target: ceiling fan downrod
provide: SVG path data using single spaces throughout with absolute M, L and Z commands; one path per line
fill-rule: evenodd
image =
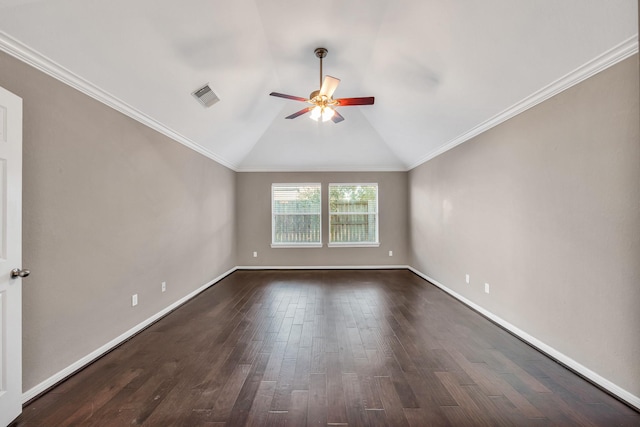
M 320 47 L 314 50 L 315 55 L 320 59 L 320 87 L 322 86 L 323 78 L 323 58 L 327 56 L 328 51 L 326 48 Z

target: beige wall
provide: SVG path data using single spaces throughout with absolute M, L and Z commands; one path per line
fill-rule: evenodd
M 411 171 L 409 177 L 411 232 L 411 263 L 415 268 L 635 395 L 640 396 L 640 180 L 640 154 L 638 74 L 638 59 L 636 55 Z M 484 282 L 490 283 L 490 294 L 484 293 Z M 465 274 L 471 274 L 471 285 L 465 284 Z
M 237 257 L 239 265 L 246 266 L 315 266 L 406 265 L 408 260 L 407 255 L 407 172 L 315 172 L 297 173 L 284 172 L 280 173 L 237 173 L 237 220 L 238 228 Z M 279 248 L 271 248 L 271 183 L 322 183 L 322 219 L 323 247 L 295 249 Z M 373 248 L 328 248 L 326 244 L 328 240 L 328 183 L 379 183 L 379 234 L 380 246 Z M 258 258 L 251 257 L 254 251 L 258 252 Z M 393 258 L 388 255 L 389 250 L 393 250 Z
M 235 265 L 235 173 L 30 67 L 0 52 L 0 85 L 22 97 L 24 106 L 23 263 L 33 274 L 23 282 L 23 386 L 26 391 L 223 273 Z M 131 308 L 131 295 L 139 294 L 139 306 Z M 167 281 L 167 293 L 160 293 L 161 281 Z

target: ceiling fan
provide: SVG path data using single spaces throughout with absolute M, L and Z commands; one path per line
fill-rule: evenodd
M 327 56 L 328 50 L 324 48 L 317 48 L 313 51 L 320 60 L 320 89 L 311 92 L 308 99 L 306 98 L 273 92 L 269 95 L 308 103 L 312 105 L 286 117 L 286 119 L 293 119 L 311 111 L 310 118 L 317 121 L 321 119 L 324 121 L 332 120 L 335 124 L 343 121 L 344 117 L 335 110 L 335 107 L 361 105 L 374 105 L 374 97 L 364 97 L 333 99 L 333 94 L 341 80 L 328 75 L 322 79 L 322 70 L 323 58 Z

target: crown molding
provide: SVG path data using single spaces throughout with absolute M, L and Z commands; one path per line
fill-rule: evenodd
M 619 44 L 546 86 L 515 104 L 450 141 L 444 145 L 424 156 L 410 166 L 407 170 L 411 170 L 449 150 L 500 124 L 571 87 L 625 59 L 638 52 L 638 33 Z
M 236 165 L 219 156 L 181 134 L 166 126 L 92 83 L 74 73 L 47 57 L 43 55 L 5 33 L 0 30 L 0 49 L 8 54 L 71 87 L 112 108 L 152 129 L 232 170 L 237 171 Z
M 179 143 L 236 172 L 388 172 L 409 171 L 459 145 L 548 99 L 623 60 L 638 52 L 638 38 L 637 34 L 541 89 L 498 114 L 483 122 L 424 156 L 408 167 L 372 167 L 354 166 L 305 168 L 295 167 L 290 168 L 266 167 L 241 167 L 221 157 L 183 135 L 166 126 L 95 85 L 79 76 L 0 30 L 0 49 L 10 55 L 135 120 L 153 129 Z
M 308 168 L 292 167 L 243 167 L 241 166 L 236 169 L 237 172 L 265 172 L 269 173 L 282 172 L 406 172 L 407 170 L 404 166 L 392 167 L 375 167 L 347 165 L 348 166 L 332 167 L 312 167 Z

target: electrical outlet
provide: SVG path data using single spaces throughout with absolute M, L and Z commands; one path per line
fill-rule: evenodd
M 389 253 L 389 257 L 392 257 L 393 255 L 393 251 L 391 250 L 387 253 Z
M 485 293 L 489 294 L 490 292 L 490 285 L 487 283 L 485 283 Z
M 258 255 L 257 251 L 254 251 L 253 253 L 253 257 L 256 258 Z
M 468 274 L 466 274 L 466 283 L 469 284 L 470 282 L 470 275 Z
M 132 307 L 136 306 L 138 303 L 138 296 L 139 295 L 136 294 L 132 295 L 132 300 L 131 298 L 132 306 Z
M 166 291 L 166 282 L 162 282 L 161 285 L 161 291 L 164 292 Z

